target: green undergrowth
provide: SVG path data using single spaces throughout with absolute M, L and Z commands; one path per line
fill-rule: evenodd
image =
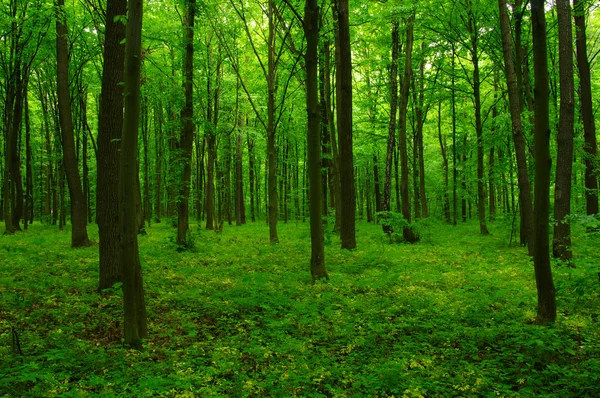
M 598 236 L 580 229 L 574 238 L 575 268 L 553 265 L 559 312 L 557 323 L 546 327 L 534 325 L 536 294 L 532 263 L 523 248 L 511 246 L 508 222 L 490 224 L 491 236 L 479 236 L 475 223 L 452 227 L 432 222 L 423 226 L 419 244 L 391 244 L 378 225 L 358 224 L 358 250 L 340 251 L 337 235 L 325 234 L 326 262 L 331 281 L 312 284 L 309 270 L 310 240 L 308 224 L 279 223 L 280 245 L 268 244 L 268 227 L 263 223 L 224 228 L 222 234 L 192 227 L 193 248 L 179 252 L 173 238 L 175 231 L 165 223 L 147 228 L 148 235 L 139 237 L 146 292 L 150 335 L 142 352 L 124 349 L 121 342 L 122 295 L 118 287 L 97 294 L 98 246 L 70 250 L 70 233 L 35 224 L 26 232 L 0 238 L 0 396 L 79 397 L 213 396 L 346 397 L 379 396 L 414 397 L 494 397 L 499 396 L 600 397 L 600 298 Z

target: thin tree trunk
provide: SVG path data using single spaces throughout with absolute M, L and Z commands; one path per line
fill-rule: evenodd
M 402 212 L 404 219 L 409 225 L 403 228 L 403 236 L 405 240 L 411 243 L 416 242 L 418 239 L 410 225 L 411 222 L 411 211 L 409 191 L 409 177 L 406 128 L 407 120 L 407 110 L 412 69 L 412 54 L 414 38 L 414 15 L 405 21 L 407 25 L 406 34 L 406 43 L 404 73 L 400 94 L 399 139 L 399 146 L 401 169 L 401 189 Z
M 555 288 L 553 282 L 550 261 L 549 232 L 549 209 L 550 205 L 549 196 L 551 161 L 549 147 L 550 132 L 549 123 L 549 98 L 547 52 L 545 10 L 545 0 L 531 0 L 531 7 L 535 87 L 535 128 L 534 143 L 536 164 L 535 174 L 534 253 L 534 265 L 538 297 L 538 305 L 536 322 L 540 324 L 546 324 L 556 319 L 556 311 Z
M 274 0 L 268 0 L 268 40 L 267 44 L 268 58 L 267 93 L 267 134 L 268 184 L 268 212 L 270 243 L 274 244 L 279 243 L 277 231 L 278 213 L 277 178 L 277 156 L 275 130 L 275 97 L 276 89 L 275 74 L 276 70 L 275 63 L 275 40 L 274 11 Z
M 598 213 L 598 186 L 597 179 L 598 177 L 596 169 L 598 166 L 596 133 L 593 104 L 592 99 L 590 66 L 587 51 L 586 24 L 586 2 L 582 0 L 574 0 L 574 17 L 576 29 L 576 51 L 580 85 L 580 106 L 583 123 L 585 145 L 584 143 L 585 185 L 586 209 L 587 215 L 594 215 Z
M 196 2 L 195 0 L 186 0 L 186 13 L 183 21 L 185 50 L 184 69 L 185 76 L 183 84 L 185 95 L 185 104 L 181 112 L 182 128 L 179 141 L 179 148 L 181 152 L 182 165 L 183 169 L 179 187 L 179 193 L 177 201 L 178 224 L 177 245 L 183 245 L 187 240 L 187 235 L 189 228 L 189 202 L 191 178 L 191 165 L 194 139 L 193 82 L 194 62 L 193 64 L 194 50 L 193 40 L 194 38 L 194 25 Z
M 560 114 L 557 138 L 557 158 L 554 203 L 554 218 L 555 222 L 552 246 L 553 256 L 567 262 L 572 258 L 571 243 L 571 229 L 569 217 L 571 213 L 571 184 L 573 157 L 574 118 L 574 84 L 572 31 L 571 16 L 571 6 L 569 0 L 557 0 L 560 88 Z
M 382 206 L 381 210 L 385 213 L 390 212 L 391 208 L 391 193 L 392 171 L 392 164 L 394 159 L 396 126 L 398 107 L 398 71 L 399 49 L 399 22 L 394 20 L 392 28 L 392 54 L 389 79 L 390 79 L 390 91 L 391 95 L 390 110 L 390 117 L 388 127 L 388 132 L 385 167 L 385 175 Z M 392 226 L 385 222 L 382 222 L 383 232 L 390 235 L 393 231 Z M 396 177 L 396 186 L 399 180 Z
M 311 272 L 312 280 L 329 279 L 324 262 L 324 245 L 322 217 L 321 192 L 321 136 L 318 93 L 318 74 L 317 70 L 318 62 L 319 10 L 316 0 L 306 0 L 304 23 L 304 31 L 307 43 L 307 48 L 305 57 L 306 67 L 306 105 L 308 120 L 308 162 L 310 178 L 310 220 L 311 242 Z
M 512 57 L 512 47 L 508 14 L 505 1 L 498 0 L 500 15 L 500 24 L 502 35 L 502 39 L 505 68 L 505 74 L 508 88 L 509 104 L 511 114 L 513 138 L 517 163 L 517 174 L 519 190 L 519 197 L 521 213 L 521 245 L 528 245 L 529 255 L 533 255 L 533 212 L 527 163 L 526 147 L 521 120 L 521 105 L 515 69 Z M 508 158 L 510 163 L 511 193 L 512 191 L 512 161 L 510 156 Z M 510 154 L 510 144 L 509 146 L 509 156 Z M 514 198 L 513 200 L 513 210 L 514 208 Z
M 336 69 L 337 111 L 337 117 L 339 144 L 340 168 L 340 196 L 344 199 L 341 204 L 341 248 L 346 249 L 356 249 L 356 231 L 355 227 L 356 207 L 356 197 L 354 177 L 352 123 L 352 67 L 349 19 L 349 11 L 348 0 L 337 0 L 335 5 L 337 16 L 338 28 L 336 44 L 336 50 L 339 55 L 339 64 Z
M 128 17 L 126 37 L 124 103 L 124 119 L 122 132 L 119 190 L 120 216 L 120 223 L 121 227 L 120 242 L 121 249 L 120 260 L 123 284 L 124 302 L 124 343 L 135 349 L 141 349 L 143 339 L 148 336 L 146 310 L 144 296 L 144 291 L 137 237 L 138 231 L 138 221 L 136 217 L 136 193 L 130 188 L 139 183 L 137 168 L 138 127 L 140 111 L 140 95 L 141 37 L 143 0 L 128 0 Z
M 61 129 L 65 171 L 69 188 L 71 211 L 72 235 L 71 243 L 72 247 L 80 247 L 90 245 L 86 227 L 87 215 L 75 151 L 73 122 L 70 103 L 68 64 L 69 60 L 66 15 L 63 9 L 65 0 L 55 0 L 56 14 L 56 28 L 57 34 L 56 41 L 57 63 L 57 87 L 59 114 Z
M 483 125 L 481 115 L 480 75 L 479 66 L 479 28 L 476 23 L 471 9 L 468 10 L 468 30 L 471 36 L 471 58 L 473 66 L 473 90 L 475 113 L 475 125 L 477 141 L 477 184 L 478 214 L 481 234 L 489 234 L 486 221 L 485 197 L 484 166 L 483 137 Z
M 444 188 L 442 200 L 442 205 L 443 213 L 447 223 L 451 223 L 450 207 L 448 198 L 449 178 L 449 172 L 447 154 L 447 150 L 446 137 L 442 136 L 441 117 L 441 100 L 438 100 L 438 140 L 439 140 L 442 157 L 442 166 L 444 174 Z

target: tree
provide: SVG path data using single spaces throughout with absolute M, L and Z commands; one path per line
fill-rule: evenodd
M 390 110 L 390 117 L 388 127 L 388 132 L 386 156 L 384 188 L 383 191 L 382 212 L 390 212 L 391 198 L 392 164 L 395 145 L 395 139 L 398 102 L 398 70 L 399 48 L 399 22 L 394 20 L 392 28 L 392 47 L 390 71 L 389 77 L 390 81 L 390 91 L 391 95 Z M 383 222 L 383 232 L 388 234 L 392 232 L 390 224 Z
M 337 123 L 340 160 L 339 164 L 340 186 L 340 195 L 343 199 L 341 205 L 341 246 L 345 249 L 356 249 L 355 213 L 356 209 L 356 196 L 354 184 L 353 140 L 352 131 L 352 61 L 350 43 L 349 11 L 348 0 L 336 0 L 334 5 L 337 16 L 336 59 L 338 63 L 336 72 L 337 106 Z
M 521 119 L 521 105 L 515 69 L 512 56 L 512 46 L 508 14 L 505 0 L 498 0 L 500 15 L 500 24 L 502 40 L 505 69 L 505 75 L 508 88 L 509 105 L 512 123 L 513 141 L 514 142 L 517 165 L 519 192 L 519 197 L 521 209 L 521 224 L 525 229 L 525 234 L 526 240 L 520 244 L 527 243 L 529 250 L 529 254 L 533 255 L 533 211 L 530 190 L 530 185 L 527 165 L 526 148 Z
M 87 211 L 80 178 L 75 150 L 74 133 L 69 86 L 69 55 L 67 35 L 68 31 L 66 17 L 64 10 L 64 0 L 55 0 L 56 22 L 57 89 L 59 114 L 65 170 L 69 191 L 71 210 L 72 236 L 71 243 L 72 247 L 80 247 L 90 245 L 86 226 L 87 222 Z
M 182 178 L 177 202 L 178 218 L 178 223 L 177 244 L 180 245 L 184 244 L 189 228 L 188 216 L 189 210 L 189 200 L 191 177 L 191 168 L 194 137 L 193 108 L 193 94 L 194 48 L 193 44 L 194 34 L 194 24 L 196 3 L 195 0 L 186 0 L 186 14 L 183 22 L 184 28 L 185 55 L 184 64 L 184 79 L 185 103 L 184 107 L 181 111 L 181 118 L 183 125 L 181 132 L 179 146 L 183 163 Z
M 125 49 L 124 44 L 126 27 L 123 18 L 127 11 L 127 0 L 108 0 L 106 11 L 106 24 L 105 31 L 101 97 L 98 124 L 98 145 L 97 164 L 98 170 L 102 170 L 97 176 L 97 220 L 99 231 L 99 252 L 100 256 L 99 265 L 99 290 L 110 288 L 116 283 L 121 281 L 121 272 L 119 262 L 119 243 L 120 239 L 119 208 L 114 204 L 119 203 L 119 154 L 123 124 L 123 90 Z
M 535 169 L 534 240 L 533 258 L 538 296 L 538 305 L 536 322 L 540 324 L 546 324 L 556 319 L 556 310 L 555 291 L 550 264 L 549 243 L 549 196 L 551 161 L 549 149 L 550 130 L 549 125 L 549 93 L 547 55 L 546 26 L 544 0 L 532 0 L 531 7 L 535 87 L 535 127 L 534 146 L 536 165 Z
M 572 256 L 571 247 L 571 229 L 568 217 L 571 213 L 571 196 L 573 153 L 574 119 L 574 93 L 572 27 L 570 2 L 566 0 L 557 0 L 560 80 L 560 115 L 557 138 L 558 143 L 554 203 L 554 218 L 555 222 L 552 246 L 553 256 L 567 262 Z
M 406 21 L 406 31 L 405 58 L 404 71 L 400 93 L 399 118 L 399 146 L 401 169 L 401 188 L 402 214 L 408 225 L 403 227 L 403 236 L 406 241 L 412 243 L 416 242 L 418 238 L 410 225 L 411 221 L 411 211 L 409 191 L 409 174 L 408 165 L 406 121 L 407 117 L 407 109 L 409 97 L 409 91 L 412 72 L 412 55 L 414 39 L 414 13 Z
M 597 152 L 596 131 L 592 98 L 590 65 L 587 53 L 586 18 L 586 0 L 574 0 L 573 4 L 574 10 L 574 17 L 576 29 L 576 53 L 580 84 L 580 110 L 583 121 L 584 135 L 584 147 L 585 155 L 584 159 L 585 169 L 585 186 L 586 210 L 588 215 L 593 215 L 598 213 L 598 196 L 597 173 L 595 169 L 597 162 Z
M 318 74 L 317 70 L 318 62 L 319 14 L 317 0 L 306 0 L 305 13 L 303 24 L 307 45 L 305 58 L 306 70 L 306 105 L 308 120 L 307 132 L 308 144 L 308 159 L 310 190 L 310 220 L 311 242 L 311 274 L 313 281 L 320 279 L 329 279 L 324 262 L 324 243 L 322 218 L 321 173 L 321 136 L 318 91 Z
M 143 282 L 137 242 L 138 222 L 136 215 L 137 191 L 131 188 L 138 184 L 137 166 L 138 127 L 140 112 L 141 36 L 143 8 L 143 0 L 128 0 L 128 15 L 126 33 L 125 57 L 124 116 L 122 132 L 119 187 L 120 223 L 121 228 L 120 241 L 121 251 L 120 260 L 123 282 L 124 304 L 124 343 L 135 349 L 141 349 L 142 341 L 148 334 Z

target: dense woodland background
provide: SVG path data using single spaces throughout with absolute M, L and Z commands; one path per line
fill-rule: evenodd
M 0 7 L 0 71 L 2 212 L 5 234 L 0 240 L 7 249 L 33 244 L 41 232 L 70 230 L 72 247 L 88 247 L 98 241 L 95 290 L 111 294 L 123 287 L 125 344 L 139 349 L 149 334 L 141 266 L 137 235 L 173 236 L 174 245 L 162 247 L 174 256 L 203 256 L 200 240 L 214 240 L 205 230 L 227 235 L 230 250 L 246 250 L 235 237 L 247 228 L 273 246 L 299 237 L 284 225 L 310 222 L 311 280 L 327 279 L 332 240 L 347 250 L 382 242 L 430 244 L 435 234 L 454 228 L 525 246 L 534 263 L 537 292 L 536 324 L 552 324 L 557 318 L 556 291 L 551 270 L 557 265 L 576 267 L 579 254 L 588 282 L 597 280 L 585 245 L 597 238 L 599 162 L 595 126 L 600 88 L 594 79 L 598 66 L 600 27 L 596 2 L 583 1 L 398 1 L 373 2 L 270 0 L 263 1 L 129 0 L 6 0 Z M 357 240 L 357 224 L 368 223 L 370 233 Z M 12 327 L 13 351 L 19 353 L 18 331 Z M 572 239 L 584 242 L 578 250 Z

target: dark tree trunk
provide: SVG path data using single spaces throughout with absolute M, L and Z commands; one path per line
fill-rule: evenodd
M 56 42 L 57 66 L 57 87 L 59 114 L 61 129 L 65 171 L 69 188 L 71 211 L 72 234 L 71 247 L 90 246 L 86 226 L 87 214 L 75 150 L 73 122 L 70 103 L 68 63 L 69 59 L 66 15 L 63 9 L 65 0 L 55 0 L 56 14 L 56 29 L 57 33 Z
M 31 131 L 30 117 L 27 86 L 25 88 L 25 123 L 26 145 L 26 191 L 24 205 L 24 228 L 27 229 L 28 222 L 33 224 L 34 205 L 33 194 L 34 190 L 33 181 L 33 166 L 31 140 Z
M 391 209 L 391 193 L 392 171 L 392 165 L 395 148 L 395 142 L 396 126 L 398 107 L 398 71 L 399 49 L 399 22 L 394 20 L 392 28 L 392 54 L 389 77 L 391 98 L 390 107 L 390 118 L 388 126 L 388 133 L 386 154 L 384 187 L 383 191 L 382 212 L 389 212 Z M 382 222 L 383 232 L 388 234 L 393 233 L 392 226 L 385 222 Z M 396 177 L 396 186 L 398 181 Z
M 455 77 L 455 59 L 456 57 L 454 43 L 452 46 L 452 75 L 451 79 L 452 81 L 451 86 L 452 108 L 452 136 L 453 170 L 453 225 L 456 226 L 458 217 L 457 214 L 457 177 L 458 173 L 457 166 L 457 146 L 456 135 L 457 131 L 456 120 L 456 100 Z
M 568 217 L 571 213 L 571 194 L 573 155 L 574 117 L 574 79 L 571 9 L 570 0 L 557 0 L 557 6 L 559 53 L 560 91 L 560 114 L 557 138 L 557 158 L 554 203 L 554 218 L 555 222 L 552 246 L 553 256 L 567 262 L 572 258 L 571 243 L 571 226 Z
M 536 164 L 535 171 L 534 251 L 534 265 L 538 297 L 538 305 L 536 322 L 540 324 L 546 324 L 556 319 L 556 311 L 555 288 L 553 282 L 550 261 L 549 232 L 549 196 L 551 161 L 549 147 L 550 134 L 549 121 L 549 94 L 546 31 L 544 0 L 531 0 L 531 7 L 535 87 L 535 127 L 534 144 Z
M 186 14 L 183 22 L 184 30 L 185 55 L 184 62 L 184 71 L 185 75 L 183 85 L 185 93 L 185 103 L 184 107 L 181 111 L 182 128 L 179 141 L 179 148 L 181 152 L 182 164 L 183 169 L 179 187 L 179 193 L 177 201 L 178 224 L 177 243 L 179 245 L 186 243 L 189 227 L 189 201 L 191 178 L 191 165 L 194 139 L 193 104 L 193 76 L 194 66 L 193 62 L 194 50 L 193 42 L 194 36 L 194 25 L 196 2 L 195 0 L 186 0 Z
M 248 135 L 247 140 L 248 146 L 249 168 L 249 181 L 250 199 L 250 203 L 251 221 L 254 222 L 256 221 L 256 217 L 255 210 L 256 206 L 255 201 L 255 166 L 254 143 L 254 139 Z
M 410 84 L 412 72 L 412 54 L 414 38 L 414 15 L 407 20 L 404 74 L 402 81 L 400 96 L 399 137 L 399 146 L 401 169 L 401 189 L 402 212 L 404 218 L 409 225 L 403 228 L 403 236 L 405 240 L 411 243 L 416 242 L 418 239 L 410 225 L 411 221 L 411 209 L 409 191 L 409 177 L 406 128 L 407 122 L 407 110 Z
M 332 158 L 330 162 L 329 177 L 329 181 L 331 194 L 331 198 L 335 212 L 335 220 L 333 232 L 340 232 L 341 226 L 341 204 L 339 162 L 340 162 L 336 135 L 336 129 L 332 107 L 331 72 L 331 62 L 330 43 L 327 39 L 324 44 L 324 59 L 325 74 L 324 78 L 325 92 L 325 102 L 331 147 L 331 154 Z
M 152 211 L 150 191 L 149 160 L 149 107 L 147 94 L 142 97 L 141 114 L 142 122 L 141 122 L 144 157 L 143 168 L 144 178 L 143 199 L 143 212 L 148 223 L 148 226 L 151 226 L 152 218 Z
M 124 103 L 124 121 L 122 130 L 119 193 L 121 234 L 120 239 L 121 252 L 120 259 L 122 273 L 124 300 L 124 343 L 135 349 L 141 349 L 143 339 L 148 336 L 146 311 L 144 297 L 144 291 L 137 239 L 138 229 L 138 221 L 136 217 L 136 192 L 130 188 L 139 183 L 137 168 L 138 127 L 140 111 L 140 96 L 141 36 L 143 0 L 128 0 L 128 20 L 126 37 Z
M 377 213 L 381 212 L 381 195 L 379 175 L 378 162 L 377 155 L 373 155 L 373 165 L 375 197 L 375 212 Z
M 442 157 L 442 166 L 444 174 L 444 188 L 442 200 L 442 207 L 443 213 L 447 223 L 451 223 L 450 206 L 448 197 L 449 179 L 449 171 L 447 155 L 447 151 L 446 136 L 442 136 L 441 117 L 441 99 L 438 102 L 438 140 L 439 140 Z
M 521 106 L 515 69 L 512 57 L 512 46 L 510 32 L 510 27 L 506 5 L 506 1 L 498 0 L 500 15 L 500 24 L 502 35 L 502 39 L 505 68 L 505 73 L 508 89 L 509 104 L 511 114 L 513 138 L 517 163 L 519 194 L 521 213 L 521 244 L 528 246 L 529 254 L 533 256 L 533 212 L 527 163 L 526 147 L 521 120 Z M 511 180 L 512 185 L 512 166 L 510 166 Z M 510 165 L 512 165 L 511 157 L 509 156 Z
M 356 249 L 356 238 L 355 221 L 356 203 L 352 140 L 352 64 L 350 44 L 349 11 L 348 0 L 337 0 L 335 5 L 337 15 L 338 29 L 336 50 L 339 55 L 339 64 L 336 71 L 337 127 L 339 139 L 340 173 L 340 197 L 344 199 L 341 204 L 341 247 L 345 249 Z
M 14 71 L 15 88 L 14 104 L 12 104 L 12 112 L 8 111 L 8 117 L 13 117 L 9 124 L 8 134 L 12 135 L 10 150 L 10 157 L 11 161 L 10 166 L 10 180 L 14 194 L 11 202 L 12 206 L 12 226 L 14 230 L 21 231 L 20 221 L 23 216 L 23 208 L 24 200 L 22 179 L 21 170 L 21 159 L 19 147 L 19 141 L 23 112 L 24 93 L 27 76 L 21 76 L 21 67 L 18 61 Z
M 275 40 L 274 11 L 274 0 L 268 0 L 268 41 L 267 45 L 268 57 L 267 92 L 267 149 L 268 179 L 267 183 L 268 193 L 268 214 L 270 242 L 273 244 L 279 243 L 277 231 L 278 213 L 277 178 L 277 153 L 275 131 L 275 105 L 276 83 L 275 75 L 276 71 L 275 61 Z
M 312 280 L 329 279 L 324 262 L 324 245 L 322 217 L 321 194 L 321 136 L 318 93 L 318 74 L 317 70 L 318 62 L 319 12 L 317 0 L 306 0 L 304 23 L 304 31 L 307 43 L 307 48 L 305 57 L 306 69 L 306 104 L 308 120 L 308 162 L 310 178 L 310 220 L 311 242 L 311 272 Z
M 124 53 L 125 25 L 120 21 L 114 21 L 117 16 L 126 14 L 127 8 L 127 0 L 108 0 L 107 5 L 107 11 L 104 48 L 104 67 L 103 71 L 98 132 L 98 146 L 97 169 L 102 172 L 97 172 L 97 220 L 99 231 L 99 251 L 100 255 L 99 270 L 99 290 L 110 288 L 116 283 L 121 281 L 121 272 L 119 263 L 120 237 L 119 215 L 118 208 L 115 204 L 119 203 L 118 191 L 119 187 L 118 183 L 120 164 L 119 156 L 121 135 L 123 126 L 123 87 L 121 83 L 124 79 Z
M 162 209 L 162 179 L 163 177 L 162 168 L 164 152 L 163 127 L 163 112 L 162 105 L 158 104 L 154 110 L 155 132 L 155 151 L 156 155 L 155 164 L 155 223 L 161 223 Z
M 586 210 L 588 215 L 594 215 L 598 213 L 598 190 L 597 179 L 598 177 L 596 168 L 598 167 L 596 133 L 592 97 L 590 67 L 587 51 L 586 24 L 586 1 L 580 0 L 574 0 L 574 16 L 576 31 L 576 44 L 577 64 L 579 73 L 580 89 L 580 105 L 583 122 L 585 145 L 584 143 L 585 184 Z
M 483 135 L 483 125 L 481 115 L 480 75 L 479 66 L 479 27 L 476 22 L 471 9 L 467 10 L 468 17 L 467 28 L 470 34 L 471 46 L 470 50 L 473 69 L 473 74 L 472 81 L 475 112 L 475 125 L 477 141 L 477 188 L 478 210 L 480 229 L 480 234 L 489 234 L 486 221 L 486 213 L 485 204 L 486 200 L 485 195 L 484 168 Z

